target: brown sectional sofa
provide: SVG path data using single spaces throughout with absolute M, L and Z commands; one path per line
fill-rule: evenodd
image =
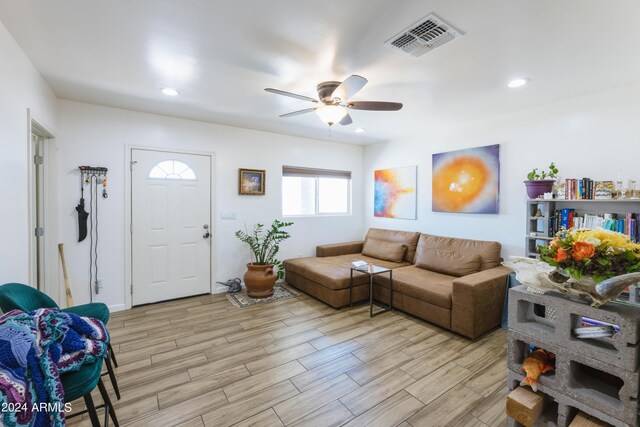
M 426 234 L 371 228 L 364 241 L 318 246 L 315 257 L 291 259 L 284 262 L 287 283 L 336 308 L 344 307 L 349 304 L 350 265 L 352 261 L 361 260 L 377 265 L 393 269 L 393 307 L 473 339 L 494 328 L 500 324 L 507 278 L 510 270 L 500 266 L 500 253 L 501 247 L 500 243 L 436 236 Z M 353 302 L 363 301 L 369 298 L 368 278 L 366 274 L 354 273 Z M 384 302 L 388 301 L 389 280 L 387 275 L 375 275 L 374 280 L 374 299 Z

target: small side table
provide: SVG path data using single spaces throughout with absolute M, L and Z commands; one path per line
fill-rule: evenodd
M 354 271 L 361 273 L 368 274 L 369 278 L 369 295 L 370 317 L 383 313 L 387 311 L 392 311 L 393 283 L 392 269 L 382 267 L 370 264 L 364 269 L 358 269 L 351 267 L 349 287 L 349 304 L 351 308 L 352 306 L 353 278 Z M 386 307 L 382 305 L 374 303 L 373 298 L 373 277 L 378 274 L 383 274 L 385 273 L 389 273 L 389 281 L 390 285 L 389 290 L 389 299 L 388 306 Z M 384 309 L 373 314 L 373 308 L 374 304 Z

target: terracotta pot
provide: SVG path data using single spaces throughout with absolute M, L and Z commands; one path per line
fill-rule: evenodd
M 530 199 L 535 199 L 542 195 L 546 192 L 550 192 L 552 191 L 555 180 L 551 179 L 545 179 L 543 180 L 526 180 L 524 181 L 526 188 L 527 194 Z
M 244 276 L 244 282 L 247 289 L 247 295 L 253 298 L 265 298 L 269 297 L 273 294 L 273 290 L 277 277 L 273 270 L 274 264 L 264 265 L 259 265 L 251 263 L 247 263 L 247 271 Z

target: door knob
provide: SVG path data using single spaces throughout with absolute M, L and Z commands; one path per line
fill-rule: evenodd
M 203 238 L 206 238 L 204 239 L 210 238 L 210 235 L 209 228 L 208 224 L 204 224 L 203 227 L 203 228 L 205 231 L 204 235 L 203 233 Z

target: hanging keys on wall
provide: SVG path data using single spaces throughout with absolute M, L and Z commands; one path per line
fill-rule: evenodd
M 108 169 L 105 167 L 83 166 L 78 166 L 81 173 L 81 198 L 80 203 L 76 208 L 79 218 L 80 242 L 87 236 L 87 215 L 89 222 L 90 252 L 89 284 L 90 292 L 90 301 L 93 302 L 93 294 L 100 294 L 101 286 L 98 277 L 98 243 L 99 237 L 98 222 L 98 194 L 100 185 L 102 185 L 102 199 L 108 198 L 107 187 L 107 175 Z M 89 185 L 89 212 L 85 212 L 84 195 L 84 185 Z
M 108 199 L 107 186 L 107 177 L 106 174 L 103 178 L 103 183 L 102 181 L 103 186 L 102 197 L 106 199 L 107 197 Z

